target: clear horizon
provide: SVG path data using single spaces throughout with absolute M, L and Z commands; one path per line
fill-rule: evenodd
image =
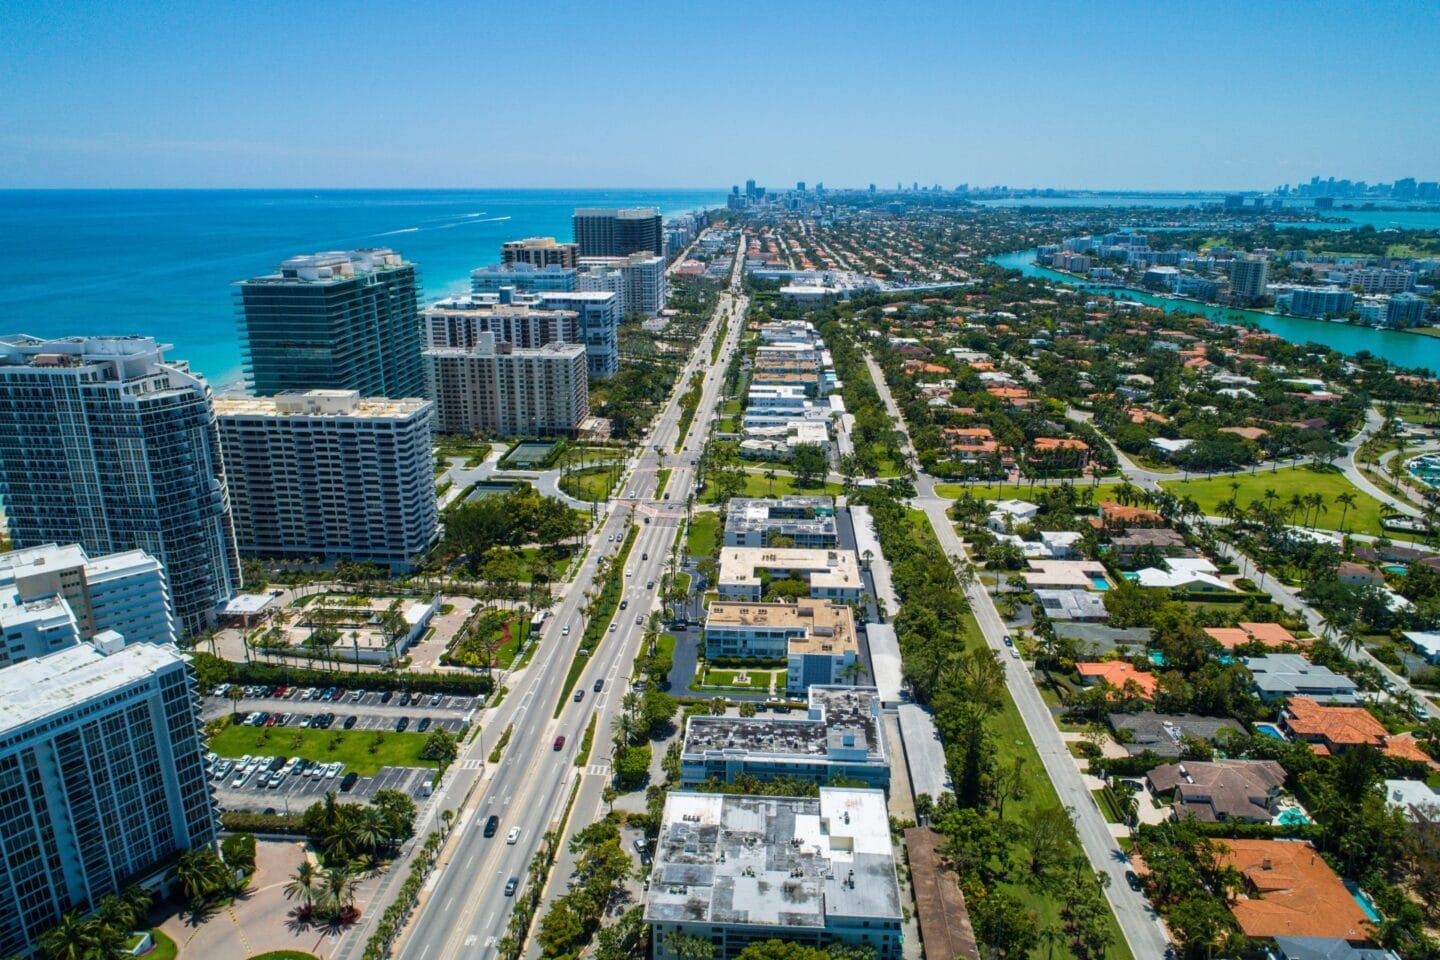
M 417 10 L 376 3 L 176 7 L 156 0 L 37 0 L 0 9 L 0 74 L 8 91 L 0 131 L 0 188 L 447 189 L 449 184 L 482 183 L 490 189 L 668 189 L 706 181 L 727 187 L 751 177 L 771 188 L 824 181 L 831 188 L 907 183 L 1110 191 L 1261 191 L 1319 176 L 1381 182 L 1440 179 L 1440 126 L 1424 121 L 1424 90 L 1440 89 L 1440 28 L 1431 3 L 1407 0 L 1378 7 L 1323 2 L 1302 8 L 1224 3 L 1184 7 L 1044 2 L 969 7 L 929 0 L 881 8 L 866 4 L 739 5 L 722 18 L 624 0 L 603 5 L 560 0 L 541 15 L 508 5 L 482 11 L 458 0 L 440 0 Z

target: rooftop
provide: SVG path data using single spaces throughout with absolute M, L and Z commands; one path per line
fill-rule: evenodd
M 898 921 L 902 913 L 884 792 L 879 790 L 821 787 L 819 798 L 754 797 L 677 791 L 667 794 L 644 913 L 646 922 L 778 926 L 822 930 L 831 917 Z
M 322 284 L 345 282 L 367 274 L 411 265 L 391 248 L 362 248 L 345 251 L 330 251 L 293 257 L 282 262 L 275 273 L 241 281 L 242 285 L 315 283 Z
M 938 849 L 944 835 L 926 827 L 912 827 L 905 831 L 904 836 L 926 960 L 979 960 L 978 947 L 967 907 L 956 876 L 945 867 Z
M 1190 761 L 1163 765 L 1150 770 L 1147 776 L 1157 793 L 1175 792 L 1175 807 L 1180 817 L 1192 816 L 1205 821 L 1236 819 L 1268 822 L 1270 818 L 1269 800 L 1285 782 L 1285 771 L 1277 761 L 1219 760 L 1210 762 Z
M 159 670 L 185 660 L 174 647 L 139 642 L 107 656 L 87 643 L 19 663 L 0 672 L 0 739 L 26 725 L 61 714 L 78 705 L 146 679 Z
M 1305 841 L 1231 839 L 1224 840 L 1228 851 L 1220 855 L 1224 863 L 1237 869 L 1245 878 L 1248 894 L 1239 896 L 1230 907 L 1244 934 L 1255 939 L 1287 935 L 1367 940 L 1374 927 L 1349 890 L 1314 848 Z
M 860 590 L 862 586 L 855 552 L 848 550 L 837 550 L 758 547 L 723 547 L 720 554 L 719 581 L 720 585 L 759 586 L 758 570 L 805 572 L 809 574 L 809 581 L 812 591 L 819 588 Z
M 811 685 L 809 689 L 809 715 L 803 718 L 773 717 L 730 717 L 692 716 L 686 723 L 683 754 L 688 755 L 726 751 L 736 751 L 780 758 L 806 758 L 823 759 L 843 751 L 864 752 L 865 760 L 883 764 L 887 762 L 884 742 L 878 727 L 880 704 L 878 689 L 871 687 Z
M 1193 714 L 1177 714 L 1171 715 L 1148 712 L 1135 713 L 1115 713 L 1108 715 L 1111 726 L 1118 731 L 1124 729 L 1131 731 L 1132 736 L 1128 743 L 1123 744 L 1129 753 L 1137 755 L 1148 750 L 1162 757 L 1179 757 L 1181 738 L 1188 736 L 1214 742 L 1222 731 L 1231 731 L 1238 734 L 1245 732 L 1241 724 L 1232 718 L 1210 717 Z
M 418 398 L 396 399 L 381 397 L 361 397 L 357 391 L 344 390 L 313 389 L 308 391 L 285 393 L 270 397 L 226 396 L 213 399 L 217 417 L 257 416 L 264 417 L 338 417 L 369 419 L 406 419 L 430 406 L 430 401 Z
M 1132 681 L 1138 690 L 1138 696 L 1147 700 L 1152 698 L 1158 685 L 1158 680 L 1155 674 L 1136 670 L 1129 662 L 1118 660 L 1099 662 L 1080 662 L 1075 665 L 1083 680 L 1095 679 L 1114 688 L 1118 691 L 1124 691 L 1127 685 Z

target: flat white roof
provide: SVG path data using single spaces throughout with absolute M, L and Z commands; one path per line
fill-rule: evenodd
M 158 671 L 186 661 L 175 647 L 138 642 L 106 657 L 87 643 L 23 662 L 0 671 L 0 737 L 31 723 L 61 714 L 92 699 L 146 680 Z

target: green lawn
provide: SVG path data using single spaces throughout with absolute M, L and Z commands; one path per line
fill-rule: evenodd
M 1242 510 L 1257 499 L 1263 500 L 1265 491 L 1272 490 L 1278 495 L 1271 503 L 1283 511 L 1292 493 L 1311 494 L 1316 492 L 1325 498 L 1326 511 L 1320 513 L 1313 525 L 1326 530 L 1338 530 L 1343 512 L 1346 531 L 1379 536 L 1385 534 L 1379 522 L 1382 516 L 1393 512 L 1378 501 L 1359 490 L 1336 468 L 1319 469 L 1303 466 L 1218 477 L 1185 481 L 1162 481 L 1161 486 L 1178 496 L 1191 496 L 1207 515 L 1220 515 L 1218 506 L 1232 496 L 1232 483 L 1239 485 L 1233 494 Z M 1348 510 L 1334 500 L 1337 494 L 1353 493 L 1357 500 L 1356 506 Z
M 144 955 L 149 960 L 175 960 L 178 950 L 176 943 L 162 931 L 157 928 L 149 930 L 154 942 L 152 950 Z
M 983 500 L 1026 499 L 1032 491 L 1028 481 L 1018 484 L 1006 483 L 976 482 L 968 484 L 963 482 L 936 483 L 935 488 L 936 495 L 946 499 L 960 499 L 967 489 L 972 497 Z M 1093 481 L 1080 482 L 1076 481 L 1077 491 L 1080 486 L 1093 484 Z M 1103 491 L 1107 482 L 1119 482 L 1102 480 L 1100 487 Z M 1037 483 L 1035 490 L 1041 486 Z
M 833 482 L 825 482 L 820 486 L 814 487 L 796 488 L 792 475 L 778 473 L 773 483 L 760 473 L 747 472 L 745 487 L 738 495 L 745 497 L 760 497 L 781 496 L 793 494 L 838 496 L 844 491 L 841 485 Z M 718 489 L 712 482 L 708 486 L 702 502 L 717 503 Z
M 285 755 L 323 762 L 340 761 L 346 764 L 346 769 L 362 775 L 372 775 L 384 766 L 436 767 L 436 762 L 421 759 L 419 755 L 428 734 L 409 732 L 397 733 L 392 729 L 377 731 L 316 730 L 295 728 L 229 726 L 210 739 L 209 749 L 224 757 L 236 758 L 245 755 Z M 382 742 L 371 752 L 377 733 L 383 736 Z
M 554 466 L 558 467 L 565 466 L 591 465 L 601 461 L 623 461 L 628 453 L 624 448 L 581 446 L 571 445 L 566 448 L 557 459 Z
M 572 471 L 562 476 L 559 483 L 561 490 L 576 499 L 597 502 L 605 500 L 613 487 L 621 471 L 620 464 L 590 467 Z
M 990 720 L 990 730 L 995 740 L 997 769 L 1009 768 L 1015 757 L 1024 757 L 1022 799 L 1006 802 L 1005 818 L 1023 824 L 1032 811 L 1045 805 L 1059 805 L 1059 801 L 1022 719 L 1007 689 L 1004 709 Z M 1058 921 L 1061 904 L 1053 897 L 1021 884 L 1006 883 L 998 885 L 1010 891 L 1038 915 L 1041 927 Z M 1133 957 L 1113 916 L 1108 914 L 1113 941 L 1106 954 L 1107 960 L 1129 960 Z M 984 644 L 973 615 L 968 618 L 969 626 L 967 644 Z M 1022 862 L 1027 855 L 1023 841 L 1016 844 L 1015 859 Z M 1055 956 L 1068 957 L 1069 952 L 1057 952 Z M 1080 853 L 1078 839 L 1074 844 L 1075 853 Z
M 714 550 L 718 541 L 723 522 L 719 512 L 698 511 L 692 514 L 686 537 L 685 550 L 688 555 L 696 557 L 705 557 L 710 555 Z

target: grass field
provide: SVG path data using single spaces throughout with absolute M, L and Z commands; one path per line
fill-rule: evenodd
M 603 501 L 609 494 L 621 471 L 621 466 L 615 465 L 588 467 L 566 473 L 560 478 L 559 485 L 564 492 L 577 499 L 595 502 Z
M 825 482 L 819 487 L 796 488 L 792 475 L 778 473 L 772 485 L 763 474 L 747 472 L 745 487 L 738 495 L 745 497 L 758 497 L 781 496 L 793 494 L 837 496 L 844 490 L 839 483 Z M 701 502 L 716 503 L 718 496 L 718 487 L 712 483 L 707 486 L 706 493 Z
M 935 484 L 936 495 L 946 499 L 958 500 L 968 490 L 971 496 L 981 500 L 1025 499 L 1032 491 L 1028 481 L 1020 484 L 1004 483 L 984 483 L 978 482 L 967 484 L 961 482 L 947 483 Z M 1077 491 L 1081 485 L 1093 485 L 1093 481 L 1076 481 Z M 1114 480 L 1102 480 L 1100 487 L 1103 491 L 1107 483 L 1118 482 L 1118 478 Z M 1041 485 L 1037 483 L 1035 489 L 1039 489 Z
M 285 755 L 323 762 L 342 761 L 347 769 L 363 776 L 375 774 L 382 766 L 436 767 L 436 762 L 421 759 L 419 755 L 428 734 L 386 731 L 325 730 L 231 726 L 222 730 L 209 741 L 209 749 L 224 757 L 236 758 L 245 755 Z M 383 739 L 371 753 L 378 732 Z
M 722 518 L 717 512 L 699 511 L 692 514 L 686 537 L 685 548 L 687 554 L 696 557 L 709 556 L 715 549 L 722 526 Z
M 1346 531 L 1380 536 L 1385 534 L 1379 522 L 1382 516 L 1393 512 L 1372 497 L 1360 491 L 1337 468 L 1313 469 L 1308 466 L 1185 481 L 1162 481 L 1161 486 L 1178 496 L 1191 496 L 1206 515 L 1220 515 L 1219 505 L 1232 496 L 1232 482 L 1240 486 L 1233 492 L 1241 509 L 1258 499 L 1263 501 L 1265 490 L 1273 490 L 1279 496 L 1271 503 L 1283 511 L 1292 493 L 1319 494 L 1324 497 L 1326 509 L 1313 521 L 1316 527 L 1328 530 L 1339 530 L 1343 513 Z M 1356 506 L 1347 510 L 1334 497 L 1347 492 L 1356 495 Z

